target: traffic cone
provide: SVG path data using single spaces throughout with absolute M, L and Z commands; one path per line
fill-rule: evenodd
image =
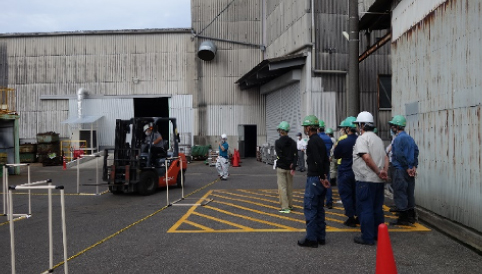
M 237 152 L 237 151 L 235 148 L 233 156 L 232 167 L 237 167 L 241 166 L 239 164 L 239 160 Z
M 390 240 L 387 226 L 383 223 L 378 226 L 378 240 L 376 258 L 376 274 L 396 274 L 397 271 L 394 258 Z
M 66 165 L 65 156 L 63 156 L 63 170 L 66 170 Z

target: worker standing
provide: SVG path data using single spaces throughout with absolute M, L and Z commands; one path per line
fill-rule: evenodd
M 305 139 L 302 138 L 302 133 L 300 132 L 298 133 L 297 134 L 297 140 L 298 160 L 297 167 L 298 171 L 303 172 L 305 171 L 305 152 L 307 143 Z
M 319 124 L 318 118 L 314 115 L 310 115 L 305 117 L 302 123 L 305 135 L 309 136 L 306 153 L 307 153 L 307 177 L 304 196 L 304 212 L 306 224 L 306 236 L 297 242 L 299 246 L 317 248 L 319 244 L 324 246 L 325 242 L 326 232 L 325 213 L 323 204 L 326 193 L 326 189 L 330 188 L 330 184 L 326 177 L 329 172 L 329 162 L 325 145 L 322 139 L 318 136 L 317 131 Z
M 332 187 L 336 185 L 337 175 L 337 161 L 333 156 L 336 140 L 334 137 L 334 132 L 332 128 L 328 128 L 327 130 L 326 128 L 326 133 L 330 138 L 332 141 L 333 145 L 330 151 L 330 158 L 329 156 L 330 164 L 330 184 Z
M 290 213 L 293 208 L 293 177 L 298 159 L 298 155 L 297 146 L 294 140 L 287 135 L 290 130 L 290 126 L 288 122 L 282 121 L 277 128 L 280 138 L 275 141 L 275 149 L 277 157 L 276 164 L 277 180 L 279 199 L 281 206 L 280 213 Z
M 334 158 L 341 159 L 341 163 L 338 167 L 338 191 L 345 210 L 345 214 L 348 218 L 343 224 L 350 227 L 355 227 L 359 221 L 356 217 L 357 216 L 356 205 L 356 182 L 352 167 L 353 161 L 353 148 L 356 142 L 358 136 L 356 134 L 356 125 L 352 123 L 357 119 L 354 117 L 347 117 L 341 124 L 342 128 L 347 136 L 348 137 L 338 142 L 334 151 Z
M 327 156 L 329 159 L 331 149 L 333 145 L 333 143 L 331 139 L 328 135 L 325 134 L 325 122 L 322 120 L 320 120 L 319 123 L 318 133 L 319 137 L 323 140 L 324 143 L 326 148 Z M 325 204 L 328 209 L 332 209 L 333 207 L 332 187 L 327 189 L 326 198 L 326 204 Z M 329 182 L 330 179 L 330 174 L 328 171 L 327 178 Z
M 223 133 L 221 136 L 221 140 L 218 142 L 219 148 L 219 154 L 217 158 L 216 167 L 217 170 L 222 181 L 223 180 L 227 180 L 228 178 L 229 172 L 228 174 L 229 163 L 228 152 L 229 146 L 227 142 L 227 135 Z
M 355 122 L 360 135 L 357 139 L 353 151 L 353 171 L 355 175 L 357 204 L 358 209 L 362 235 L 354 238 L 355 243 L 367 245 L 374 245 L 375 241 L 378 237 L 378 225 L 384 223 L 383 205 L 384 201 L 384 182 L 387 178 L 388 162 L 388 158 L 385 152 L 383 141 L 373 131 L 375 126 L 372 114 L 368 112 L 364 111 L 358 114 Z
M 396 131 L 396 137 L 393 141 L 392 148 L 392 164 L 394 168 L 393 172 L 392 185 L 394 192 L 394 199 L 397 210 L 399 213 L 399 217 L 396 222 L 389 223 L 393 225 L 408 225 L 416 222 L 415 201 L 414 194 L 415 184 L 415 180 L 418 164 L 419 149 L 412 137 L 405 132 L 406 120 L 404 116 L 400 115 L 395 115 L 389 123 L 393 131 Z

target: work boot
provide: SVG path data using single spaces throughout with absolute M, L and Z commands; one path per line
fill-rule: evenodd
M 356 227 L 356 219 L 353 217 L 349 217 L 344 223 L 344 225 L 351 227 Z
M 416 223 L 418 218 L 417 219 L 417 214 L 414 208 L 409 210 L 408 211 L 408 222 L 412 224 Z
M 333 208 L 333 203 L 327 203 L 326 206 L 326 208 L 331 209 Z
M 410 226 L 410 223 L 408 217 L 408 211 L 401 211 L 400 213 L 399 211 L 399 216 L 397 220 L 389 223 L 391 224 L 389 225 L 395 225 Z
M 368 242 L 363 240 L 361 236 L 357 236 L 355 237 L 354 238 L 354 242 L 358 244 L 367 245 L 373 245 L 376 243 L 372 242 Z
M 298 240 L 298 245 L 304 247 L 318 248 L 318 241 L 312 241 L 308 240 L 305 238 L 301 240 Z
M 390 212 L 400 212 L 400 210 L 395 206 L 394 206 L 390 208 L 389 211 Z

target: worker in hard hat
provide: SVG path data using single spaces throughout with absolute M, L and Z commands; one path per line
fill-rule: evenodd
M 329 154 L 333 145 L 333 143 L 331 139 L 325 132 L 325 123 L 323 120 L 319 120 L 318 134 L 323 141 L 325 145 L 328 158 L 329 158 Z M 326 197 L 326 201 L 325 205 L 328 209 L 332 209 L 333 207 L 332 187 L 327 189 Z M 327 175 L 329 181 L 330 179 L 330 174 L 329 171 Z
M 338 168 L 338 177 L 337 179 L 338 191 L 345 210 L 345 214 L 348 218 L 343 224 L 350 227 L 355 227 L 359 221 L 356 217 L 357 216 L 356 205 L 356 182 L 352 167 L 353 159 L 353 148 L 356 142 L 358 136 L 356 134 L 356 125 L 352 123 L 357 119 L 352 116 L 346 118 L 340 125 L 346 137 L 346 138 L 338 142 L 334 150 L 334 158 L 342 160 Z
M 304 172 L 305 170 L 305 152 L 307 143 L 305 139 L 304 140 L 301 132 L 298 132 L 297 135 L 297 143 L 298 157 L 297 170 L 301 172 Z
M 149 123 L 144 125 L 143 129 L 145 136 L 145 137 L 144 141 L 146 145 L 144 148 L 144 152 L 148 152 L 150 148 L 151 162 L 152 163 L 154 163 L 154 159 L 161 157 L 165 157 L 166 156 L 166 152 L 163 145 L 163 140 L 162 136 L 158 131 L 154 129 L 154 127 L 153 123 Z
M 418 158 L 419 152 L 418 147 L 412 137 L 405 132 L 406 120 L 404 116 L 400 115 L 395 115 L 389 123 L 391 130 L 396 133 L 396 137 L 393 141 L 392 148 L 392 164 L 394 168 L 393 170 L 392 185 L 394 192 L 394 200 L 399 216 L 395 222 L 391 222 L 392 225 L 408 225 L 416 222 L 415 201 L 414 195 L 415 185 L 415 180 L 418 164 Z
M 334 132 L 332 128 L 327 128 L 325 132 L 330 138 L 332 141 L 333 145 L 330 151 L 330 158 L 329 156 L 330 164 L 330 183 L 332 187 L 336 185 L 337 173 L 337 160 L 333 157 L 334 147 L 335 149 L 336 140 L 334 137 Z
M 298 159 L 298 155 L 297 146 L 294 140 L 287 135 L 290 130 L 289 122 L 281 121 L 276 130 L 279 132 L 280 138 L 275 141 L 275 149 L 277 157 L 276 164 L 277 181 L 279 198 L 281 207 L 279 211 L 281 213 L 290 213 L 293 208 L 293 177 L 296 167 Z
M 324 205 L 323 203 L 325 198 L 327 188 L 331 188 L 328 180 L 329 166 L 329 160 L 325 144 L 321 138 L 317 135 L 317 129 L 319 126 L 319 121 L 317 117 L 313 115 L 308 115 L 303 120 L 302 125 L 304 129 L 304 133 L 309 136 L 306 153 L 307 155 L 307 178 L 305 186 L 304 201 L 304 211 L 306 226 L 306 236 L 297 242 L 299 246 L 316 248 L 320 245 L 325 245 L 326 229 Z
M 360 134 L 357 139 L 353 151 L 353 171 L 355 175 L 356 187 L 357 211 L 358 211 L 362 235 L 354 237 L 354 242 L 358 244 L 373 245 L 378 237 L 378 225 L 384 223 L 383 202 L 384 204 L 384 183 L 387 179 L 388 163 L 388 158 L 385 152 L 383 141 L 373 131 L 375 125 L 373 115 L 367 111 L 359 112 L 355 122 L 357 129 Z
M 221 136 L 221 140 L 218 143 L 219 147 L 219 154 L 217 158 L 216 167 L 217 170 L 222 181 L 223 180 L 227 180 L 229 175 L 228 171 L 229 165 L 229 161 L 228 152 L 229 146 L 227 142 L 227 136 L 224 132 Z

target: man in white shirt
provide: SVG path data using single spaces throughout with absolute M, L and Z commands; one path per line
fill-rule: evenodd
M 303 172 L 306 170 L 305 167 L 305 161 L 304 156 L 306 148 L 307 142 L 302 138 L 302 134 L 300 133 L 301 132 L 297 133 L 297 141 L 298 159 L 298 164 L 297 164 L 299 172 Z
M 384 181 L 388 178 L 387 173 L 389 164 L 387 155 L 386 155 L 383 142 L 373 131 L 375 127 L 372 114 L 368 112 L 364 111 L 359 113 L 357 119 L 353 123 L 357 125 L 357 129 L 361 134 L 357 139 L 353 151 L 353 171 L 355 175 L 356 185 L 356 194 L 358 215 L 360 222 L 362 235 L 354 238 L 355 243 L 367 245 L 374 245 L 378 237 L 378 225 L 384 222 L 383 206 L 384 200 Z

